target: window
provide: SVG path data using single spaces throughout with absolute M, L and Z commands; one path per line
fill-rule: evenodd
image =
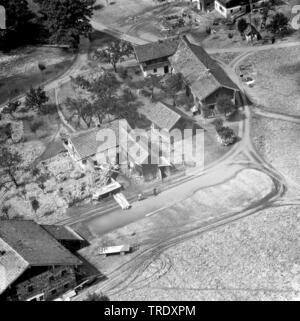
M 58 290 L 55 289 L 51 290 L 50 294 L 51 292 L 51 295 L 54 295 L 58 292 L 56 291 Z
M 62 277 L 66 275 L 67 273 L 67 271 L 66 270 L 62 270 L 61 273 L 61 275 Z
M 27 289 L 29 293 L 33 292 L 34 290 L 34 289 L 33 285 L 30 285 L 30 287 L 29 285 Z
M 65 283 L 67 284 L 64 284 L 64 288 L 66 289 L 69 288 L 69 283 Z
M 157 69 L 155 67 L 153 70 L 154 73 L 157 73 Z

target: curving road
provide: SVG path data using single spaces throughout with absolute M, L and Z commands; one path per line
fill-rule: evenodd
M 252 106 L 247 106 L 247 90 L 235 72 L 236 66 L 247 56 L 249 52 L 243 52 L 229 67 L 221 63 L 229 75 L 241 89 L 243 93 L 244 108 L 243 113 L 245 117 L 244 121 L 240 123 L 239 134 L 241 139 L 227 155 L 207 167 L 202 173 L 190 172 L 190 179 L 177 187 L 182 190 L 182 195 L 171 203 L 167 203 L 162 207 L 150 213 L 144 213 L 144 216 L 155 215 L 159 214 L 164 215 L 162 212 L 173 206 L 178 206 L 194 192 L 213 186 L 219 186 L 229 181 L 244 169 L 251 168 L 261 172 L 269 177 L 273 183 L 272 191 L 267 195 L 258 201 L 249 204 L 242 209 L 205 222 L 199 220 L 196 224 L 188 224 L 180 229 L 176 229 L 175 233 L 167 234 L 165 238 L 149 244 L 135 254 L 130 260 L 113 270 L 107 277 L 108 279 L 102 282 L 100 288 L 96 285 L 92 290 L 104 292 L 109 295 L 113 295 L 125 290 L 129 287 L 135 287 L 141 284 L 147 284 L 158 272 L 153 268 L 153 274 L 145 277 L 141 277 L 145 271 L 152 267 L 153 262 L 165 261 L 166 267 L 168 261 L 163 253 L 169 248 L 177 244 L 203 233 L 253 214 L 267 208 L 272 207 L 291 205 L 300 205 L 300 197 L 288 198 L 285 196 L 290 185 L 282 174 L 265 160 L 256 150 L 251 138 L 251 121 L 253 113 L 259 113 L 267 117 L 286 120 L 299 123 L 299 117 L 268 112 L 258 108 L 252 109 Z M 164 192 L 156 198 L 155 203 L 160 207 L 160 200 L 167 199 L 169 194 L 176 193 L 172 187 L 170 190 Z M 79 300 L 87 294 L 83 293 L 76 299 Z M 274 45 L 270 48 L 274 49 Z M 168 271 L 167 267 L 164 271 Z

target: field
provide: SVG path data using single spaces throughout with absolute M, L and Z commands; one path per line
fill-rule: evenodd
M 56 77 L 64 73 L 69 68 L 73 61 L 74 55 L 72 54 L 57 48 L 41 47 L 27 47 L 25 48 L 19 49 L 12 51 L 8 54 L 0 53 L 0 104 L 5 102 L 8 98 L 12 98 L 24 93 L 32 86 L 36 86 L 40 84 Z M 39 69 L 38 64 L 43 64 L 46 68 L 42 74 Z
M 134 16 L 141 13 L 149 10 L 155 7 L 155 4 L 153 0 L 117 0 L 111 1 L 109 0 L 110 4 L 108 6 L 106 0 L 97 0 L 96 5 L 100 5 L 104 7 L 96 11 L 94 15 L 94 20 L 100 19 L 98 20 L 107 25 L 112 26 L 118 25 L 131 16 Z
M 247 66 L 247 74 L 254 78 L 256 82 L 253 88 L 248 89 L 248 91 L 255 102 L 266 108 L 267 110 L 286 114 L 296 115 L 300 115 L 300 47 L 277 49 L 265 51 L 261 51 L 250 56 L 239 65 Z
M 186 265 L 177 284 L 173 282 L 174 288 L 178 290 L 177 297 L 173 296 L 170 288 L 169 299 L 175 299 L 184 298 L 180 288 L 193 288 L 197 278 L 202 281 L 204 289 L 207 285 L 201 277 L 201 259 L 203 252 L 216 250 L 215 245 L 201 245 L 202 237 L 198 236 L 188 241 L 179 238 L 176 242 L 169 242 L 169 238 L 178 237 L 186 233 L 200 228 L 207 221 L 239 211 L 246 206 L 251 206 L 272 192 L 273 185 L 269 177 L 255 170 L 243 170 L 233 177 L 215 185 L 211 179 L 211 187 L 196 190 L 191 196 L 181 201 L 176 196 L 177 191 L 173 190 L 173 200 L 175 204 L 154 215 L 104 235 L 103 229 L 110 217 L 103 217 L 90 222 L 84 227 L 90 229 L 95 238 L 92 242 L 92 246 L 80 252 L 95 265 L 107 276 L 114 270 L 141 253 L 145 253 L 129 266 L 128 270 L 119 276 L 125 284 L 137 276 L 137 279 L 120 294 L 114 296 L 113 299 L 121 299 L 126 297 L 131 300 L 137 299 L 138 295 L 145 300 L 153 299 L 152 292 L 134 290 L 133 287 L 145 286 L 150 288 L 161 281 L 173 276 L 173 271 L 178 276 L 182 264 Z M 112 256 L 104 259 L 96 254 L 100 246 L 106 246 L 114 244 L 126 244 L 128 243 L 138 247 L 137 251 L 125 257 Z M 230 242 L 220 241 L 214 236 L 215 244 L 222 247 L 226 242 L 226 248 L 234 253 Z M 157 299 L 166 299 L 162 284 L 161 290 L 156 291 Z M 192 270 L 193 266 L 199 269 L 199 274 L 188 271 L 188 265 Z M 165 241 L 172 247 L 168 250 L 163 245 Z M 191 297 L 196 298 L 198 294 L 196 289 Z M 207 269 L 207 263 L 203 262 L 203 269 Z M 219 248 L 221 253 L 224 248 Z M 202 287 L 198 282 L 198 288 Z M 221 264 L 221 260 L 216 263 Z M 211 263 L 214 257 L 212 255 Z
M 148 268 L 141 277 L 136 280 L 135 284 L 118 294 L 113 295 L 110 299 L 121 300 L 201 300 L 205 301 L 210 300 L 299 300 L 300 281 L 299 276 L 299 250 L 298 233 L 299 207 L 288 207 L 290 208 L 269 209 L 237 222 L 196 237 L 183 243 L 173 247 L 162 254 Z M 153 272 L 161 267 L 156 277 L 152 277 L 148 283 L 140 280 L 153 276 Z
M 300 183 L 300 172 L 299 168 L 300 160 L 300 143 L 299 139 L 300 133 L 300 124 L 296 124 L 283 121 L 273 120 L 257 116 L 253 120 L 252 128 L 255 145 L 260 154 L 280 172 L 286 176 L 289 180 L 294 182 L 299 185 Z

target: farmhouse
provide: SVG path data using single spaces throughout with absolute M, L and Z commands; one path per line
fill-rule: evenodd
M 215 10 L 220 13 L 223 17 L 228 18 L 238 17 L 240 14 L 244 14 L 245 13 L 250 12 L 250 4 L 249 0 L 215 0 Z M 268 2 L 268 0 L 252 0 L 252 7 L 254 8 L 258 8 Z
M 214 9 L 214 0 L 190 0 L 196 7 L 199 11 L 210 11 Z
M 172 56 L 176 51 L 178 44 L 178 38 L 169 38 L 164 40 L 160 40 L 156 42 L 150 43 L 144 45 L 134 46 L 134 50 L 136 58 L 145 77 L 150 74 L 154 74 L 163 75 L 169 73 L 170 69 L 170 64 L 168 58 Z
M 187 95 L 192 94 L 194 99 L 196 108 L 198 108 L 200 112 L 213 115 L 217 113 L 217 109 L 215 108 L 218 97 L 226 95 L 236 104 L 240 104 L 240 93 L 238 88 L 228 76 L 226 73 L 216 61 L 212 59 L 202 47 L 190 43 L 186 37 L 183 37 L 174 56 L 169 59 L 175 72 L 182 74 L 189 89 Z
M 73 159 L 81 164 L 85 168 L 93 169 L 98 166 L 102 165 L 99 158 L 99 154 L 107 155 L 106 162 L 104 159 L 103 163 L 117 163 L 117 155 L 118 157 L 117 149 L 119 145 L 120 129 L 127 131 L 131 130 L 131 128 L 126 120 L 122 119 L 123 120 L 116 120 L 106 124 L 101 125 L 101 128 L 98 127 L 91 129 L 75 133 L 63 139 L 64 145 Z M 106 137 L 100 137 L 100 133 L 104 136 Z M 114 155 L 116 159 L 112 159 Z
M 82 263 L 80 259 L 74 253 L 89 244 L 84 239 L 71 229 L 66 227 L 50 226 L 39 225 L 33 221 L 13 220 L 2 220 L 0 227 L 0 300 L 27 301 L 38 301 L 51 300 L 74 288 L 78 282 L 78 270 Z
M 169 106 L 161 102 L 158 102 L 148 107 L 144 107 L 142 111 L 143 113 L 148 119 L 151 123 L 151 130 L 157 130 L 164 131 L 169 133 L 172 129 L 177 128 L 182 130 L 182 129 L 186 128 L 186 124 L 188 120 L 186 115 L 181 111 L 177 108 Z

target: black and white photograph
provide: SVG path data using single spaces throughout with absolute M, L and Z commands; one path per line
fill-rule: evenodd
M 75 303 L 93 301 L 99 318 L 136 319 L 155 319 L 162 316 L 200 320 L 201 305 L 208 301 L 300 301 L 300 0 L 0 0 L 0 302 L 16 301 L 71 301 Z

